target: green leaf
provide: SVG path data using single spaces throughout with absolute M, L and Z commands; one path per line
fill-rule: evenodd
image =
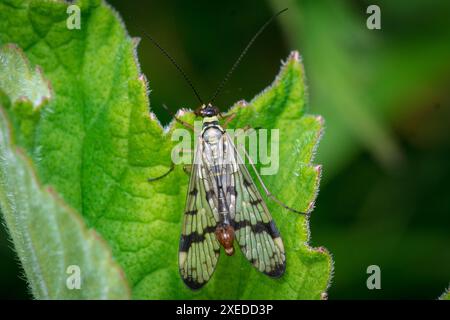
M 20 108 L 25 107 L 27 111 L 40 109 L 44 100 L 50 97 L 49 87 L 39 70 L 30 70 L 21 51 L 11 44 L 0 48 L 0 88 L 5 89 L 0 94 L 0 206 L 11 237 L 28 281 L 30 289 L 34 297 L 40 299 L 115 299 L 128 297 L 127 285 L 120 268 L 112 259 L 110 249 L 94 230 L 88 230 L 80 216 L 65 204 L 51 188 L 42 186 L 37 178 L 31 161 L 15 143 L 16 132 L 10 125 L 6 110 L 18 110 L 12 115 L 18 119 Z M 80 290 L 74 289 L 70 290 L 66 284 L 72 273 L 70 266 L 78 265 L 81 278 Z
M 100 233 L 108 242 L 115 258 L 123 268 L 131 286 L 133 298 L 172 299 L 184 298 L 317 299 L 323 297 L 330 280 L 332 265 L 330 256 L 324 248 L 314 249 L 308 246 L 309 237 L 308 222 L 305 217 L 285 210 L 271 202 L 267 202 L 284 240 L 287 257 L 287 272 L 281 279 L 271 279 L 255 270 L 239 253 L 232 258 L 222 255 L 213 278 L 203 289 L 195 292 L 185 287 L 178 273 L 178 246 L 188 178 L 180 166 L 165 178 L 150 184 L 146 178 L 158 176 L 167 171 L 171 164 L 170 152 L 175 143 L 170 140 L 171 132 L 180 125 L 174 122 L 165 133 L 153 114 L 149 114 L 146 82 L 135 59 L 135 47 L 137 42 L 128 36 L 114 11 L 99 1 L 78 1 L 82 13 L 81 30 L 69 30 L 65 28 L 66 4 L 61 2 L 17 1 L 14 6 L 2 1 L 0 5 L 0 43 L 13 42 L 23 48 L 33 65 L 41 66 L 52 85 L 55 94 L 36 124 L 30 151 L 42 181 L 53 186 L 65 201 L 83 216 L 88 225 Z M 311 164 L 323 127 L 322 118 L 305 114 L 305 96 L 302 65 L 296 52 L 287 60 L 274 84 L 249 103 L 238 103 L 231 109 L 238 114 L 230 127 L 242 127 L 249 124 L 255 127 L 280 128 L 280 167 L 277 175 L 263 177 L 269 189 L 289 205 L 305 211 L 313 208 L 319 185 L 320 167 Z M 193 113 L 184 113 L 183 120 L 193 120 Z
M 446 289 L 444 293 L 439 297 L 439 300 L 450 300 L 450 288 L 449 288 L 447 289 Z
M 37 67 L 36 70 L 31 70 L 29 65 L 21 52 L 16 50 L 14 45 L 10 45 L 3 48 L 0 63 L 1 70 L 3 75 L 0 79 L 0 87 L 6 92 L 7 92 L 12 102 L 15 103 L 22 99 L 30 101 L 33 107 L 38 108 L 44 103 L 44 100 L 48 100 L 51 96 L 49 84 L 43 78 L 41 71 Z
M 48 101 L 51 97 L 51 93 L 50 84 L 43 78 L 41 70 L 38 68 L 32 70 L 22 52 L 15 45 L 9 44 L 2 48 L 2 54 L 0 57 L 0 70 L 2 75 L 0 78 L 0 87 L 11 100 L 11 106 L 7 111 L 13 115 L 11 118 L 17 131 L 16 138 L 17 143 L 31 150 L 33 145 L 33 137 L 35 133 L 36 125 L 39 120 L 40 114 L 40 110 Z M 9 98 L 7 103 L 5 99 L 4 106 L 9 106 Z

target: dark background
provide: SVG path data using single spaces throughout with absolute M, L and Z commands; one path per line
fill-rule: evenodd
M 211 95 L 247 42 L 262 23 L 276 11 L 289 6 L 289 11 L 283 15 L 262 34 L 243 61 L 215 103 L 224 110 L 240 99 L 250 99 L 272 82 L 279 69 L 281 60 L 286 58 L 291 50 L 299 50 L 303 57 L 310 95 L 310 113 L 322 114 L 326 121 L 326 133 L 319 147 L 316 162 L 323 164 L 323 178 L 319 195 L 311 221 L 312 246 L 326 246 L 333 255 L 335 266 L 334 278 L 329 293 L 329 299 L 388 299 L 415 298 L 436 299 L 450 283 L 450 165 L 450 93 L 450 1 L 444 1 L 273 1 L 147 1 L 108 1 L 120 13 L 131 36 L 141 36 L 144 29 L 159 41 L 174 57 L 190 76 L 205 100 Z M 161 106 L 164 102 L 174 111 L 182 107 L 197 108 L 197 100 L 175 69 L 147 39 L 143 38 L 138 51 L 141 68 L 149 79 L 151 107 L 165 125 L 171 118 Z M 3 227 L 0 233 L 0 298 L 30 298 L 11 244 Z M 381 267 L 381 290 L 368 290 L 366 286 L 366 267 L 373 264 Z M 381 8 L 381 30 L 368 30 L 366 26 L 368 4 L 378 4 Z

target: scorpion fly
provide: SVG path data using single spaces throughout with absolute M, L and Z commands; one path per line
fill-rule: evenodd
M 201 132 L 197 138 L 185 207 L 182 231 L 179 247 L 179 272 L 185 284 L 192 289 L 198 289 L 205 285 L 212 276 L 217 264 L 221 246 L 229 257 L 235 253 L 234 243 L 237 242 L 242 253 L 254 267 L 268 276 L 276 278 L 284 274 L 286 266 L 285 249 L 279 232 L 264 201 L 241 156 L 224 126 L 219 125 L 220 110 L 212 103 L 228 79 L 258 35 L 265 29 L 270 22 L 288 9 L 284 9 L 273 16 L 259 29 L 244 49 L 216 91 L 209 103 L 205 104 L 185 73 L 175 61 L 151 36 L 146 35 L 176 67 L 189 85 L 202 105 L 195 111 L 195 115 L 203 118 Z M 286 208 L 297 213 L 302 213 L 288 207 L 271 194 L 265 186 L 248 154 L 243 148 L 243 153 L 247 157 L 267 196 Z M 173 170 L 173 166 L 163 176 L 148 179 L 154 181 L 167 175 Z M 193 127 L 176 117 L 174 118 L 189 128 Z

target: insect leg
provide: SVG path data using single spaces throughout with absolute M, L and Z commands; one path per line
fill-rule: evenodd
M 232 114 L 226 116 L 222 116 L 223 118 L 227 118 L 226 119 L 223 124 L 222 127 L 225 129 L 230 122 L 236 117 L 236 113 L 232 113 Z
M 163 103 L 163 108 L 172 116 L 173 116 L 176 121 L 184 126 L 189 129 L 194 130 L 194 126 L 182 120 L 177 117 L 176 116 L 173 112 L 169 110 L 167 106 L 164 104 Z
M 174 170 L 175 166 L 172 162 L 171 166 L 168 171 L 160 176 L 152 178 L 148 178 L 148 182 L 153 182 L 163 178 L 168 175 L 168 174 Z
M 257 130 L 261 129 L 261 127 L 256 127 L 254 128 L 249 125 L 246 125 L 243 129 L 245 134 L 250 134 Z
M 183 167 L 183 171 L 188 175 L 190 175 L 192 170 L 192 165 L 184 165 Z
M 288 206 L 281 201 L 270 192 L 264 183 L 257 170 L 252 159 L 251 158 L 248 154 L 246 150 L 241 146 L 237 146 L 243 149 L 242 150 L 248 160 L 258 179 L 263 188 L 263 189 L 267 196 L 268 197 L 286 209 L 299 214 L 308 214 L 292 208 Z
M 175 116 L 174 117 L 174 118 L 177 122 L 181 124 L 187 128 L 193 130 L 194 132 L 194 126 L 193 126 L 190 124 L 182 120 Z

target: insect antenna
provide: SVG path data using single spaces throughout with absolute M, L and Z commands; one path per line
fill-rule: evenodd
M 147 38 L 165 55 L 181 74 L 187 83 L 191 88 L 199 102 L 203 105 L 204 105 L 204 103 L 200 96 L 198 92 L 195 88 L 192 82 L 185 72 L 163 47 L 152 37 L 143 30 L 142 31 Z
M 272 21 L 284 12 L 288 10 L 288 8 L 285 8 L 275 14 L 264 23 L 255 34 L 248 43 L 246 47 L 243 50 L 240 55 L 235 62 L 222 81 L 217 88 L 211 99 L 209 100 L 211 103 L 216 99 L 218 95 L 221 91 L 239 64 L 242 59 L 245 55 L 256 39 Z

